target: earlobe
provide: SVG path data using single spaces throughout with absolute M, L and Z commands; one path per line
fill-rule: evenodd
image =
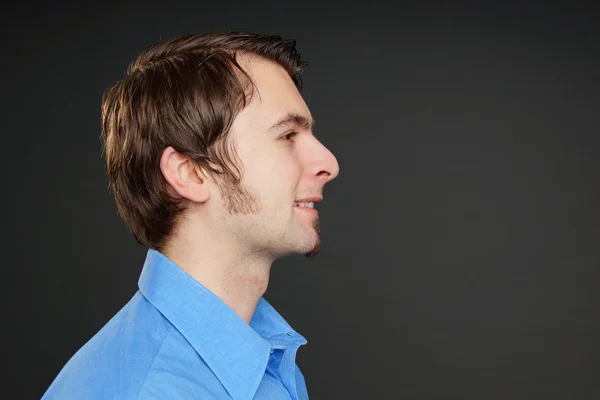
M 188 157 L 176 151 L 173 147 L 169 146 L 163 151 L 160 161 L 160 169 L 166 181 L 178 195 L 191 201 L 201 203 L 206 201 L 210 198 L 209 181 L 206 176 L 196 162 Z

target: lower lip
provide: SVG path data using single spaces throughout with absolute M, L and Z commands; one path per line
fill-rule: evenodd
M 298 209 L 311 214 L 315 216 L 318 216 L 318 211 L 314 208 L 307 207 L 303 206 L 294 206 L 294 208 Z

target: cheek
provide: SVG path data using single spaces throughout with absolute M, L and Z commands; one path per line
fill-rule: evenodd
M 282 183 L 286 182 L 293 185 L 297 184 L 300 178 L 302 169 L 301 164 L 296 156 L 291 152 L 285 156 L 280 158 L 274 167 L 275 171 L 274 173 Z
M 289 158 L 271 163 L 264 171 L 261 182 L 256 182 L 261 189 L 260 194 L 265 204 L 269 204 L 272 210 L 280 210 L 278 212 L 283 212 L 282 205 L 290 203 L 290 207 L 297 195 L 297 190 L 300 176 L 298 164 Z
M 243 171 L 243 181 L 251 188 L 259 191 L 255 192 L 262 197 L 267 196 L 289 196 L 291 191 L 295 190 L 301 176 L 301 165 L 298 155 L 293 148 L 288 148 L 285 143 L 270 143 L 263 146 L 254 145 L 246 147 L 245 151 L 240 154 L 244 166 Z
M 266 189 L 275 197 L 284 197 L 293 196 L 299 181 L 300 176 L 298 164 L 288 159 L 272 163 L 263 172 L 262 177 L 262 182 L 261 186 Z
M 261 151 L 257 151 L 254 155 L 255 161 L 263 171 L 274 179 L 283 180 L 288 180 L 296 178 L 300 174 L 301 164 L 299 160 L 299 156 L 293 147 L 282 141 L 272 143 Z

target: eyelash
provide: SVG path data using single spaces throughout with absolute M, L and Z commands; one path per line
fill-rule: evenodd
M 284 139 L 286 138 L 290 136 L 292 137 L 295 137 L 298 133 L 294 131 L 290 132 L 282 137 L 282 139 L 283 139 L 287 140 L 285 141 L 291 141 L 291 138 L 289 139 Z

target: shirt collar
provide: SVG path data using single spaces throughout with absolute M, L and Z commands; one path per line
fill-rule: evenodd
M 234 400 L 252 399 L 264 375 L 272 348 L 297 347 L 306 343 L 306 339 L 294 331 L 284 319 L 263 297 L 260 301 L 249 325 L 218 297 L 158 251 L 149 249 L 138 283 L 141 292 L 189 342 L 215 374 L 230 394 Z

